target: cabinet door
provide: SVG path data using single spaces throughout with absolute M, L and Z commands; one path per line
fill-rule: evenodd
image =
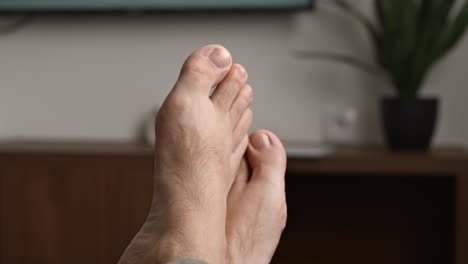
M 12 156 L 0 156 L 1 194 L 1 263 L 46 263 L 50 264 L 61 263 L 116 263 L 123 250 L 144 221 L 152 197 L 152 162 L 147 157 L 103 156 L 16 155 Z

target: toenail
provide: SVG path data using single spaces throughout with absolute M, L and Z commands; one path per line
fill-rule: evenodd
M 247 72 L 243 67 L 239 65 L 238 68 L 239 72 L 242 77 L 242 78 L 246 79 L 247 77 Z
M 271 142 L 268 135 L 264 133 L 259 133 L 261 134 L 256 134 L 252 137 L 251 142 L 252 146 L 257 149 L 261 149 L 269 147 L 271 144 Z
M 224 49 L 219 48 L 215 48 L 211 53 L 209 56 L 209 57 L 211 60 L 218 68 L 223 69 L 230 65 L 230 54 Z

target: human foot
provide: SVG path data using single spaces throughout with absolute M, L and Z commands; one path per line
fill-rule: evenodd
M 247 152 L 247 159 L 243 161 L 228 197 L 228 208 L 226 226 L 228 264 L 243 264 L 247 263 L 264 264 L 269 263 L 275 251 L 286 223 L 287 214 L 285 194 L 285 183 L 284 179 L 286 164 L 286 157 L 284 149 L 280 141 L 273 133 L 262 130 L 251 135 L 250 142 Z
M 247 72 L 239 65 L 232 65 L 232 59 L 228 51 L 221 46 L 209 45 L 193 53 L 184 64 L 179 79 L 165 101 L 158 115 L 156 125 L 154 196 L 147 220 L 122 257 L 119 263 L 164 263 L 179 258 L 201 259 L 211 263 L 224 263 L 226 246 L 225 228 L 227 196 L 238 166 L 248 144 L 247 132 L 251 125 L 252 115 L 249 106 L 252 100 L 252 89 L 247 83 Z M 210 90 L 216 86 L 215 92 L 209 97 Z

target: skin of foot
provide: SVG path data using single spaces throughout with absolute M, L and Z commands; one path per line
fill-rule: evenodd
M 176 259 L 199 259 L 211 263 L 225 263 L 227 246 L 225 229 L 228 193 L 233 182 L 249 141 L 247 134 L 252 122 L 252 113 L 249 107 L 253 99 L 252 89 L 247 83 L 247 73 L 243 67 L 232 63 L 231 55 L 224 47 L 216 45 L 208 45 L 194 52 L 185 62 L 177 82 L 165 101 L 158 114 L 155 128 L 156 132 L 154 171 L 154 186 L 153 201 L 146 222 L 127 248 L 120 260 L 120 264 L 153 263 L 166 263 Z
M 226 234 L 228 243 L 227 252 L 227 263 L 234 264 L 246 264 L 250 263 L 261 264 L 270 263 L 286 224 L 287 212 L 285 193 L 285 180 L 286 156 L 285 151 L 279 139 L 270 131 L 260 130 L 251 135 L 246 157 L 242 162 L 228 197 L 228 212 L 226 224 Z

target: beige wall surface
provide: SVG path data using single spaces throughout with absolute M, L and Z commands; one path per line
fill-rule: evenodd
M 161 103 L 171 87 L 185 58 L 192 50 L 205 44 L 216 43 L 226 46 L 233 54 L 235 62 L 243 64 L 248 71 L 255 94 L 254 111 L 254 127 L 271 129 L 284 139 L 319 141 L 328 139 L 324 119 L 332 113 L 350 108 L 357 110 L 359 120 L 349 132 L 349 142 L 382 142 L 379 113 L 379 99 L 389 88 L 385 81 L 345 65 L 327 62 L 302 60 L 294 56 L 294 52 L 304 50 L 338 51 L 371 60 L 372 52 L 364 31 L 349 18 L 330 9 L 314 13 L 306 12 L 291 14 L 235 14 L 217 13 L 75 16 L 39 16 L 21 30 L 0 36 L 0 139 L 26 139 L 131 140 L 136 138 L 142 121 L 149 112 Z M 468 37 L 436 68 L 426 84 L 424 94 L 437 95 L 442 99 L 442 108 L 436 138 L 436 144 L 468 144 L 467 100 L 468 96 Z

